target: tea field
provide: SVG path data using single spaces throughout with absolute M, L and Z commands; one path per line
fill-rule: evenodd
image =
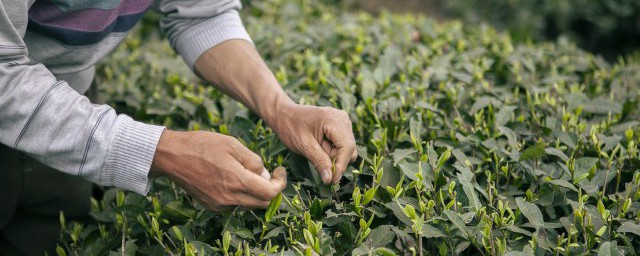
M 337 107 L 349 112 L 358 145 L 358 160 L 352 164 L 338 186 L 326 186 L 306 159 L 288 152 L 271 130 L 256 115 L 212 87 L 199 81 L 151 27 L 141 27 L 97 69 L 104 98 L 121 113 L 177 130 L 207 130 L 233 135 L 262 157 L 268 169 L 284 166 L 288 173 L 288 187 L 267 209 L 212 212 L 204 209 L 180 188 L 163 178 L 156 179 L 148 197 L 107 187 L 102 198 L 92 200 L 94 222 L 80 224 L 62 219 L 63 231 L 58 249 L 59 255 L 516 255 L 632 255 L 640 253 L 640 59 L 636 56 L 608 62 L 565 41 L 549 43 L 514 43 L 509 36 L 490 27 L 451 21 L 440 24 L 426 17 L 384 13 L 374 16 L 364 13 L 341 11 L 314 1 L 292 0 L 253 1 L 243 12 L 245 24 L 255 44 L 285 90 L 298 103 Z

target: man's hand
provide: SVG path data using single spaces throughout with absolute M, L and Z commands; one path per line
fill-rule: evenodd
M 350 119 L 346 112 L 332 108 L 300 105 L 292 103 L 288 103 L 278 108 L 277 115 L 266 121 L 278 135 L 282 142 L 292 151 L 304 156 L 311 161 L 320 174 L 325 184 L 335 184 L 339 182 L 349 163 L 355 161 L 357 156 L 356 146 Z
M 345 112 L 331 108 L 298 105 L 293 102 L 282 89 L 278 82 L 253 46 L 248 42 L 241 40 L 230 40 L 219 44 L 203 53 L 198 59 L 194 65 L 195 72 L 206 80 L 214 84 L 217 88 L 241 102 L 265 120 L 289 149 L 308 158 L 320 172 L 325 184 L 337 183 L 340 179 L 350 161 L 355 161 L 356 155 L 355 142 L 349 118 Z M 335 160 L 335 174 L 331 163 Z
M 274 172 L 273 178 L 264 167 L 260 157 L 245 147 L 233 137 L 209 132 L 178 132 L 165 130 L 160 139 L 152 165 L 151 174 L 166 176 L 170 178 L 198 200 L 207 208 L 213 210 L 221 210 L 226 209 L 230 206 L 240 206 L 252 208 L 264 208 L 268 206 L 271 199 L 284 189 L 286 185 L 286 173 L 284 168 L 277 168 Z

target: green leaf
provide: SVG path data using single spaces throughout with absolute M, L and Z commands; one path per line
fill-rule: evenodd
M 393 152 L 394 166 L 398 166 L 398 164 L 409 156 L 417 152 L 415 149 L 398 149 Z
M 609 242 L 611 241 L 606 241 L 600 245 L 597 255 L 600 256 L 619 256 L 623 255 L 619 250 L 617 246 L 617 242 L 615 241 Z
M 279 193 L 276 197 L 272 199 L 265 213 L 265 221 L 267 222 L 271 221 L 272 217 L 275 215 L 281 204 L 282 200 L 282 193 Z
M 382 225 L 372 230 L 369 236 L 367 237 L 369 241 L 369 245 L 373 248 L 386 246 L 387 245 L 392 242 L 395 237 L 395 233 L 391 231 L 391 226 L 389 225 Z
M 576 177 L 580 176 L 584 174 L 590 174 L 593 168 L 596 168 L 596 165 L 599 160 L 598 158 L 590 157 L 584 157 L 576 159 L 575 164 L 574 176 Z
M 431 238 L 446 237 L 446 235 L 440 230 L 428 224 L 424 224 L 422 228 L 424 238 Z
M 498 128 L 506 124 L 510 119 L 513 114 L 513 111 L 518 108 L 514 106 L 503 106 L 495 115 L 494 127 Z
M 233 234 L 234 234 L 240 238 L 248 240 L 253 240 L 255 239 L 253 234 L 250 229 L 244 228 L 239 228 L 229 231 Z
M 317 220 L 322 218 L 324 212 L 323 211 L 324 207 L 323 207 L 320 199 L 319 198 L 315 198 L 312 202 L 309 210 L 312 217 Z M 271 205 L 272 204 L 268 205 L 271 206 Z
M 538 228 L 544 227 L 544 221 L 543 216 L 540 210 L 535 204 L 524 201 L 525 200 L 521 197 L 517 197 L 519 198 L 516 198 L 516 203 L 518 207 L 523 214 L 529 221 L 532 225 Z
M 549 155 L 557 156 L 558 157 L 563 161 L 569 161 L 569 157 L 560 150 L 555 148 L 550 147 L 545 149 L 545 153 Z
M 67 255 L 65 250 L 59 245 L 57 245 L 56 250 L 57 255 L 60 256 L 65 256 Z
M 518 144 L 517 140 L 517 136 L 515 132 L 509 128 L 504 126 L 499 126 L 498 129 L 506 138 L 507 136 L 508 143 L 511 148 L 516 148 Z
M 550 180 L 547 182 L 561 187 L 563 187 L 568 188 L 576 192 L 578 192 L 577 188 L 571 183 L 565 180 Z
M 365 205 L 369 203 L 374 197 L 376 193 L 377 189 L 375 186 L 374 188 L 368 189 L 365 191 L 364 196 L 362 203 L 362 205 Z
M 182 201 L 173 201 L 166 204 L 163 208 L 163 212 L 169 217 L 172 219 L 182 221 L 194 218 L 196 215 L 196 210 L 187 205 Z
M 417 174 L 419 169 L 418 164 L 414 163 L 401 163 L 403 164 L 399 164 L 400 171 L 401 170 L 404 174 L 405 176 L 411 180 L 415 180 L 417 179 L 416 172 Z
M 479 210 L 482 206 L 480 201 L 475 190 L 475 189 L 469 180 L 465 179 L 462 175 L 463 174 L 457 173 L 457 177 L 464 190 L 465 194 L 469 201 L 469 205 L 474 208 L 472 209 L 475 211 Z
M 188 244 L 192 246 L 197 250 L 197 255 L 200 256 L 210 256 L 217 255 L 216 252 L 212 246 L 208 244 L 198 241 L 193 241 Z M 228 251 L 228 247 L 227 245 L 227 249 Z
M 637 236 L 640 236 L 640 225 L 636 224 L 631 221 L 628 221 L 621 224 L 619 228 L 618 226 L 617 232 L 624 233 L 632 233 Z
M 543 143 L 538 143 L 525 149 L 522 153 L 520 157 L 519 161 L 522 161 L 534 159 L 538 159 L 543 157 L 546 155 L 545 148 L 545 144 Z
M 262 239 L 265 240 L 266 240 L 277 237 L 279 235 L 284 234 L 284 228 L 283 226 L 279 226 L 279 227 L 274 228 L 270 230 L 270 231 L 266 233 Z
M 223 249 L 225 252 L 229 250 L 229 248 L 231 240 L 231 235 L 229 231 L 225 231 L 223 234 L 222 243 Z
M 375 252 L 380 255 L 387 256 L 396 256 L 397 254 L 391 250 L 383 247 L 379 247 L 381 248 L 376 248 Z
M 569 148 L 573 149 L 577 146 L 577 142 L 578 140 L 576 134 L 567 132 L 559 131 L 554 131 L 555 136 L 563 143 L 569 147 Z
M 468 232 L 466 228 L 466 225 L 459 214 L 455 212 L 449 210 L 445 210 L 444 212 L 447 217 L 457 229 L 461 231 L 465 236 L 468 236 Z
M 584 113 L 602 114 L 620 114 L 622 111 L 622 105 L 607 99 L 600 98 L 584 103 L 583 108 Z
M 410 132 L 411 139 L 412 138 L 414 138 L 420 141 L 421 139 L 421 129 L 423 124 L 422 123 L 420 116 L 416 117 L 418 118 L 412 117 L 409 122 Z

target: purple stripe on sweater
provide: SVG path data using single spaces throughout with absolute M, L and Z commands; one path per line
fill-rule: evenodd
M 113 10 L 85 9 L 66 13 L 61 10 L 54 4 L 48 1 L 36 1 L 30 9 L 29 14 L 30 20 L 39 24 L 58 28 L 88 32 L 98 32 L 103 30 L 112 23 L 120 16 L 143 13 L 153 2 L 153 0 L 123 0 L 121 4 Z

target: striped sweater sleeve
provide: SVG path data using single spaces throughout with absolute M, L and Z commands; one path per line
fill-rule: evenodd
M 28 1 L 1 1 L 0 6 L 0 143 L 21 151 L 49 166 L 66 173 L 80 176 L 92 182 L 108 186 L 115 186 L 142 194 L 146 194 L 149 188 L 148 174 L 158 141 L 164 127 L 149 125 L 138 122 L 125 115 L 119 115 L 109 106 L 91 104 L 88 99 L 74 90 L 64 81 L 58 81 L 46 67 L 40 64 L 30 64 L 27 47 L 23 40 L 28 20 Z
M 225 41 L 234 39 L 245 40 L 251 42 L 251 38 L 246 31 L 238 13 L 241 8 L 241 4 L 239 0 L 211 0 L 207 1 L 191 0 L 160 0 L 156 2 L 154 9 L 164 15 L 160 23 L 161 29 L 166 33 L 170 43 L 175 50 L 181 55 L 188 66 L 192 68 L 197 59 L 207 50 Z

